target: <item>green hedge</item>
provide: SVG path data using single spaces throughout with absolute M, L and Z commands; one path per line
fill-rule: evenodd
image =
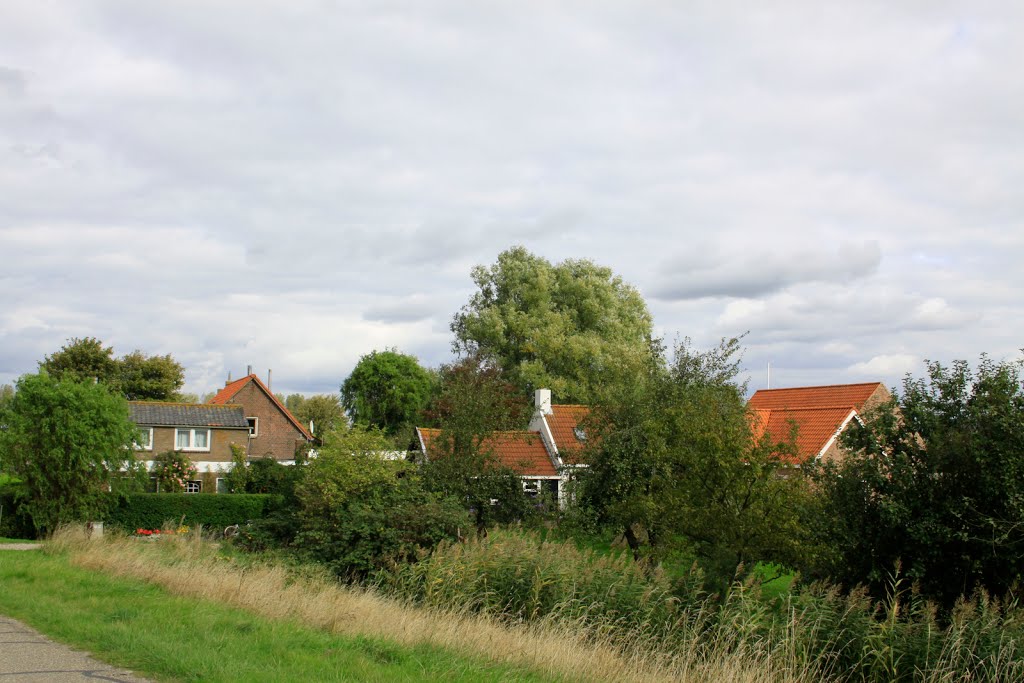
M 24 539 L 34 539 L 36 535 L 35 528 L 30 517 L 21 512 L 15 498 L 15 492 L 13 486 L 0 486 L 0 528 L 0 537 Z
M 182 522 L 191 527 L 199 525 L 216 530 L 222 530 L 227 526 L 261 518 L 281 505 L 281 496 L 268 494 L 203 495 L 166 493 L 139 493 L 125 497 L 112 506 L 104 521 L 109 525 L 132 531 L 140 528 L 149 529 L 160 529 L 166 523 L 177 524 Z

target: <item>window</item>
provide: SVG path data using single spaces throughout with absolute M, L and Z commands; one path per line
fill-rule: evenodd
M 152 450 L 153 434 L 153 427 L 144 427 L 139 429 L 139 435 L 134 443 L 134 450 L 143 450 L 148 451 Z
M 248 423 L 249 433 L 249 438 L 256 438 L 258 435 L 258 417 L 247 417 L 246 419 Z
M 199 493 L 201 492 L 202 482 L 198 480 L 190 480 L 185 482 L 185 488 L 184 493 L 188 494 Z
M 177 450 L 188 451 L 210 451 L 209 429 L 205 428 L 178 428 L 176 431 L 176 437 L 175 446 Z
M 216 493 L 220 494 L 229 493 L 227 482 L 226 478 L 218 477 L 216 480 Z

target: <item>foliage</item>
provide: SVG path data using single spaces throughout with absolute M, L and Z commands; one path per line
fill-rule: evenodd
M 156 478 L 158 491 L 166 493 L 180 493 L 184 492 L 186 484 L 189 480 L 195 479 L 197 470 L 195 466 L 189 458 L 180 451 L 171 450 L 156 455 L 153 459 L 152 473 Z
M 119 359 L 115 358 L 112 347 L 105 347 L 101 341 L 92 337 L 70 339 L 60 350 L 48 356 L 38 365 L 54 378 L 76 381 L 95 381 L 107 385 L 130 400 L 180 400 L 179 392 L 184 383 L 184 367 L 169 355 L 161 356 L 148 356 L 137 350 Z
M 354 427 L 348 431 L 331 433 L 317 457 L 309 462 L 305 476 L 296 488 L 300 526 L 295 545 L 303 556 L 324 564 L 340 577 L 359 578 L 384 567 L 417 560 L 419 556 L 442 540 L 457 538 L 466 518 L 456 502 L 425 491 L 414 464 L 386 459 L 382 455 L 391 449 L 383 432 Z
M 523 428 L 528 413 L 526 404 L 516 387 L 506 380 L 502 371 L 493 361 L 471 356 L 441 369 L 439 393 L 425 415 L 430 423 L 440 428 L 441 432 L 431 445 L 430 459 L 423 467 L 425 481 L 430 489 L 463 501 L 473 513 L 478 534 L 495 523 L 506 523 L 527 518 L 534 513 L 534 502 L 524 494 L 521 480 L 517 472 L 499 461 L 494 452 L 492 435 L 497 431 Z
M 581 504 L 595 511 L 598 523 L 620 529 L 637 559 L 644 556 L 656 563 L 679 547 L 691 550 L 719 589 L 728 583 L 739 564 L 750 568 L 758 559 L 791 564 L 802 556 L 804 531 L 798 514 L 807 498 L 806 483 L 802 477 L 787 477 L 785 457 L 794 454 L 793 445 L 756 437 L 743 397 L 745 388 L 735 382 L 739 361 L 739 341 L 731 338 L 709 352 L 695 352 L 686 340 L 677 346 L 671 363 L 656 348 L 646 372 L 629 385 L 614 387 L 594 407 L 586 427 L 589 435 L 586 456 L 591 466 L 580 474 L 579 491 Z
M 299 394 L 292 394 L 287 397 L 283 403 L 302 424 L 307 427 L 312 423 L 314 436 L 322 443 L 322 436 L 329 432 L 347 425 L 347 418 L 338 396 L 325 394 L 312 396 L 307 398 Z
M 0 485 L 0 537 L 30 539 L 36 537 L 36 530 L 31 517 L 22 508 L 19 504 L 19 499 L 23 496 L 19 496 L 19 484 L 8 482 Z
M 147 356 L 138 349 L 118 360 L 118 378 L 117 385 L 128 400 L 145 401 L 185 400 L 179 392 L 184 383 L 184 367 L 168 354 L 161 356 Z
M 422 604 L 443 609 L 459 608 L 491 615 L 514 622 L 539 620 L 554 617 L 588 623 L 611 622 L 619 632 L 659 624 L 662 630 L 669 628 L 678 617 L 680 604 L 669 581 L 661 574 L 650 576 L 631 560 L 623 556 L 596 555 L 589 551 L 579 551 L 573 543 L 542 541 L 535 533 L 497 529 L 486 537 L 461 543 L 443 543 L 421 562 L 378 576 L 377 584 L 384 592 Z
M 627 377 L 643 365 L 648 354 L 652 332 L 652 318 L 640 293 L 606 268 L 585 260 L 568 260 L 555 265 L 519 246 L 503 251 L 494 266 L 475 266 L 471 274 L 478 290 L 452 321 L 456 350 L 496 358 L 524 394 L 547 387 L 563 402 L 590 403 L 595 397 L 598 386 Z
M 143 493 L 122 497 L 118 500 L 111 501 L 104 522 L 131 532 L 140 528 L 150 529 L 161 528 L 169 523 L 176 527 L 182 523 L 196 529 L 200 525 L 220 532 L 227 526 L 261 518 L 281 506 L 281 497 L 263 494 L 213 495 L 194 495 L 175 493 Z
M 341 386 L 342 404 L 355 424 L 364 427 L 376 427 L 392 437 L 409 435 L 420 411 L 425 408 L 434 390 L 434 378 L 431 373 L 422 367 L 414 356 L 399 353 L 396 349 L 374 351 L 361 357 L 350 375 Z
M 928 361 L 926 378 L 905 377 L 902 395 L 867 416 L 865 427 L 850 429 L 844 445 L 853 452 L 841 462 L 827 465 L 817 475 L 825 504 L 821 517 L 825 541 L 833 552 L 831 560 L 818 570 L 848 584 L 864 582 L 880 597 L 886 577 L 899 559 L 906 577 L 918 584 L 922 593 L 950 607 L 958 596 L 982 587 L 999 595 L 1015 586 L 1024 574 L 1024 538 L 1019 531 L 1024 522 L 1024 392 L 1020 383 L 1024 361 L 996 362 L 983 356 L 975 372 L 962 360 L 948 366 Z
M 6 415 L 6 428 L 0 432 L 0 452 L 4 452 L 3 466 L 23 482 L 22 510 L 31 516 L 38 531 L 52 532 L 60 523 L 88 519 L 103 510 L 103 494 L 115 477 L 134 460 L 130 449 L 137 436 L 137 428 L 129 419 L 127 402 L 121 397 L 113 394 L 102 384 L 57 379 L 42 373 L 24 376 L 17 382 L 17 390 Z

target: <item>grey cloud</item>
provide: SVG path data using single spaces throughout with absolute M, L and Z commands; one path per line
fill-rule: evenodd
M 869 241 L 858 244 L 846 243 L 834 251 L 795 249 L 788 253 L 766 252 L 737 243 L 732 253 L 725 255 L 708 254 L 704 257 L 712 262 L 697 261 L 697 254 L 691 254 L 686 260 L 678 260 L 663 267 L 660 281 L 652 288 L 652 296 L 658 299 L 675 300 L 715 297 L 763 298 L 797 284 L 813 282 L 834 282 L 845 283 L 866 277 L 876 272 L 881 262 L 881 249 L 878 241 Z
M 15 98 L 21 97 L 25 91 L 27 83 L 27 79 L 25 73 L 19 70 L 0 65 L 0 89 L 5 90 L 10 97 Z

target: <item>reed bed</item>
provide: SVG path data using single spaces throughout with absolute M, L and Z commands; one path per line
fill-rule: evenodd
M 609 681 L 720 681 L 724 683 L 798 683 L 821 680 L 819 673 L 803 667 L 797 658 L 740 643 L 724 650 L 695 646 L 665 653 L 641 633 L 631 639 L 601 629 L 583 613 L 571 619 L 559 614 L 518 622 L 465 607 L 415 606 L 408 600 L 385 597 L 375 590 L 341 585 L 325 573 L 310 567 L 289 567 L 279 564 L 241 561 L 218 554 L 210 542 L 197 533 L 150 542 L 113 536 L 90 540 L 79 530 L 62 530 L 48 544 L 49 552 L 65 552 L 77 566 L 156 583 L 172 593 L 236 606 L 272 619 L 295 620 L 333 633 L 380 638 L 404 646 L 433 645 L 471 656 L 533 669 L 559 680 Z

